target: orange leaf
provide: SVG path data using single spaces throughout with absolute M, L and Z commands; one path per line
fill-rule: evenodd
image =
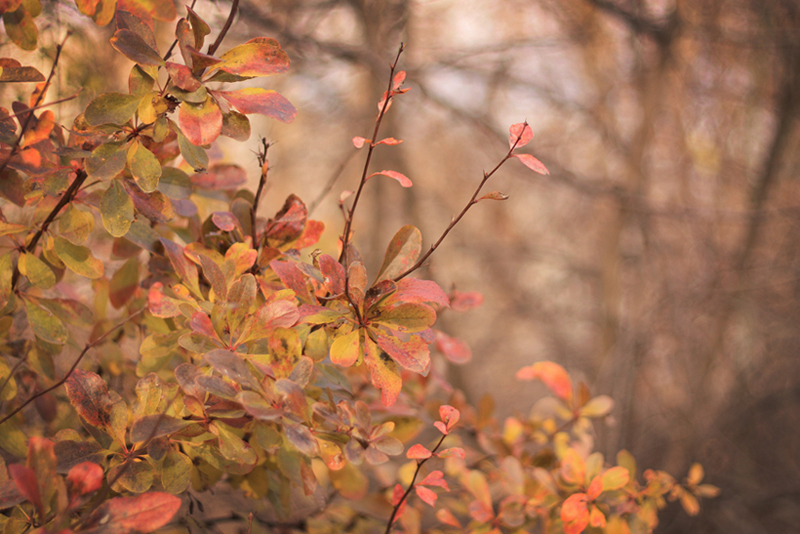
M 585 493 L 578 493 L 572 495 L 565 500 L 561 509 L 561 518 L 564 523 L 564 534 L 578 534 L 584 530 L 589 523 L 589 512 Z
M 289 58 L 281 48 L 278 42 L 269 38 L 255 38 L 226 52 L 220 56 L 223 62 L 215 66 L 229 73 L 241 76 L 265 76 L 285 72 L 289 66 Z
M 587 490 L 587 496 L 588 500 L 593 501 L 601 494 L 604 488 L 603 484 L 603 480 L 601 476 L 595 476 L 592 480 Z
M 530 366 L 524 367 L 517 372 L 516 377 L 519 380 L 529 381 L 539 379 L 560 398 L 565 401 L 571 400 L 572 396 L 572 383 L 571 379 L 563 367 L 553 362 L 547 361 L 541 361 Z
M 402 174 L 396 171 L 386 170 L 376 172 L 368 176 L 368 179 L 372 177 L 377 175 L 381 175 L 389 177 L 399 182 L 402 187 L 408 188 L 413 185 L 409 178 Z
M 426 459 L 432 456 L 431 451 L 427 449 L 427 448 L 420 444 L 414 444 L 407 452 L 407 458 L 412 459 Z
M 446 491 L 451 491 L 446 481 L 444 480 L 442 471 L 438 470 L 434 470 L 425 477 L 419 484 L 425 486 L 435 486 L 443 488 Z
M 381 390 L 381 395 L 382 401 L 385 406 L 391 406 L 396 400 L 402 388 L 402 380 L 396 364 L 389 356 L 372 341 L 366 337 L 364 347 L 365 362 L 369 370 L 372 384 Z
M 436 517 L 441 523 L 452 526 L 458 528 L 462 528 L 461 524 L 451 511 L 445 508 L 441 508 L 436 511 Z
M 220 134 L 222 130 L 222 113 L 217 103 L 211 96 L 207 96 L 205 102 L 198 104 L 194 104 L 187 102 L 183 102 L 180 107 L 178 116 L 178 120 L 181 130 L 187 139 L 193 144 L 197 146 L 207 145 L 214 141 Z
M 425 502 L 431 506 L 435 506 L 435 503 L 438 497 L 435 492 L 425 487 L 421 486 L 416 486 L 415 490 L 418 496 Z
M 181 499 L 173 495 L 162 492 L 151 492 L 132 497 L 116 497 L 104 502 L 88 519 L 86 525 L 86 531 L 95 534 L 127 534 L 135 532 L 151 532 L 163 526 L 169 522 L 181 506 Z
M 365 143 L 370 142 L 372 141 L 363 137 L 357 136 L 353 137 L 352 141 L 354 145 L 357 149 L 359 149 L 363 147 Z

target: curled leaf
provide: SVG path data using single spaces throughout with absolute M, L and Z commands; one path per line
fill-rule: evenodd
M 407 188 L 413 185 L 409 178 L 402 174 L 396 171 L 386 170 L 375 172 L 368 176 L 368 179 L 372 177 L 377 175 L 381 175 L 386 176 L 395 180 L 402 186 Z

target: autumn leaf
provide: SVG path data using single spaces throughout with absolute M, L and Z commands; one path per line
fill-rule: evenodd
M 533 137 L 533 133 L 531 127 L 526 123 L 513 124 L 509 129 L 509 137 L 508 135 L 509 148 L 514 149 L 524 147 Z
M 83 534 L 131 534 L 137 532 L 152 532 L 168 523 L 179 509 L 182 503 L 181 499 L 171 494 L 160 492 L 151 492 L 133 497 L 116 497 L 103 502 L 91 516 L 86 520 L 86 528 L 80 529 Z
M 556 363 L 547 361 L 541 361 L 530 366 L 524 367 L 516 373 L 516 378 L 523 381 L 540 380 L 560 398 L 566 402 L 570 401 L 572 397 L 572 381 L 564 368 Z
M 65 383 L 66 392 L 71 404 L 87 423 L 96 427 L 109 427 L 111 416 L 112 400 L 109 394 L 107 385 L 97 374 L 79 369 L 75 369 L 70 375 Z
M 137 64 L 147 66 L 164 66 L 165 62 L 155 50 L 137 33 L 128 29 L 118 29 L 110 40 L 112 47 Z
M 108 232 L 115 237 L 120 237 L 126 235 L 134 219 L 134 205 L 129 195 L 118 180 L 112 180 L 110 185 L 103 194 L 100 203 L 100 209 L 103 225 Z
M 141 98 L 136 95 L 116 93 L 105 93 L 94 99 L 85 110 L 84 115 L 87 122 L 91 125 L 97 125 L 109 123 L 116 124 L 124 124 L 131 118 L 136 111 Z
M 178 117 L 179 124 L 183 133 L 190 142 L 197 146 L 207 145 L 214 141 L 220 134 L 222 129 L 222 113 L 216 101 L 209 94 L 203 103 L 195 104 L 184 102 L 180 107 Z
M 374 176 L 381 175 L 386 176 L 395 180 L 403 187 L 408 188 L 413 185 L 409 178 L 402 174 L 396 171 L 388 170 L 381 171 L 370 174 L 367 178 L 368 179 Z
M 9 39 L 22 49 L 28 51 L 32 51 L 36 49 L 38 41 L 38 29 L 33 18 L 26 7 L 27 2 L 19 6 L 13 11 L 7 11 L 3 13 L 3 20 L 6 33 Z
M 420 444 L 415 444 L 408 450 L 406 456 L 410 459 L 418 459 L 416 460 L 426 459 L 432 456 L 431 451 L 427 449 L 427 448 Z
M 261 114 L 285 123 L 291 123 L 296 116 L 297 110 L 285 97 L 274 91 L 256 87 L 251 87 L 232 91 L 215 91 L 214 94 L 224 98 L 240 112 L 244 114 Z
M 62 321 L 55 315 L 48 310 L 28 300 L 25 301 L 28 321 L 34 334 L 45 342 L 62 345 L 68 340 L 69 335 Z
M 265 76 L 285 72 L 289 66 L 289 58 L 275 39 L 265 38 L 255 38 L 242 45 L 237 46 L 221 55 L 222 63 L 215 66 L 226 72 L 240 76 Z
M 384 351 L 367 337 L 364 344 L 364 359 L 370 374 L 372 384 L 377 388 L 381 390 L 381 397 L 382 401 L 385 406 L 391 406 L 396 400 L 402 388 L 402 380 L 396 364 Z
M 435 506 L 436 501 L 438 497 L 435 492 L 434 492 L 428 488 L 419 485 L 415 486 L 415 491 L 417 494 L 423 501 L 431 506 Z
M 394 235 L 387 248 L 382 265 L 376 278 L 376 282 L 386 279 L 393 279 L 398 275 L 406 271 L 412 266 L 419 256 L 422 246 L 422 238 L 421 233 L 417 228 L 412 225 L 404 226 Z
M 537 173 L 544 175 L 548 175 L 550 174 L 547 168 L 537 159 L 533 156 L 528 154 L 514 154 L 511 156 L 518 159 L 527 167 Z

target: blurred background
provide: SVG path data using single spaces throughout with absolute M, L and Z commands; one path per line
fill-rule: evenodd
M 292 59 L 291 72 L 261 82 L 287 96 L 299 110 L 294 124 L 255 123 L 251 140 L 242 146 L 222 144 L 215 157 L 243 165 L 256 181 L 258 135 L 276 144 L 270 148 L 270 182 L 262 214 L 276 213 L 289 193 L 298 193 L 330 229 L 320 248 L 332 252 L 342 224 L 336 201 L 342 190 L 356 188 L 366 152 L 353 149 L 352 136 L 371 137 L 378 102 L 400 42 L 407 43 L 400 63 L 411 91 L 396 100 L 380 134 L 405 140 L 399 147 L 379 147 L 373 169 L 396 169 L 411 178 L 415 186 L 405 190 L 389 179 L 372 179 L 355 218 L 355 241 L 375 274 L 387 243 L 399 227 L 410 222 L 421 228 L 427 248 L 460 210 L 480 180 L 507 152 L 507 127 L 527 119 L 536 135 L 525 149 L 545 163 L 552 175 L 538 176 L 516 161 L 508 162 L 486 187 L 510 195 L 506 202 L 485 201 L 474 207 L 420 273 L 445 287 L 484 293 L 484 307 L 464 314 L 443 314 L 443 329 L 471 345 L 473 361 L 447 371 L 472 402 L 492 393 L 501 416 L 528 411 L 542 391 L 512 379 L 517 369 L 538 360 L 556 360 L 598 393 L 609 394 L 617 401 L 612 424 L 599 435 L 599 449 L 609 455 L 627 447 L 645 468 L 658 468 L 682 476 L 693 461 L 706 466 L 706 480 L 723 490 L 696 518 L 688 518 L 675 503 L 664 512 L 657 532 L 794 533 L 800 524 L 800 235 L 800 131 L 800 2 L 789 0 L 241 0 L 239 17 L 222 49 L 259 35 L 277 38 Z M 114 28 L 97 29 L 77 16 L 72 3 L 59 5 L 50 22 L 56 29 L 66 17 L 85 28 L 70 40 L 58 80 L 65 95 L 81 86 L 83 106 L 104 87 L 97 77 L 116 64 L 122 90 L 131 62 L 101 51 Z M 231 4 L 200 1 L 195 8 L 218 31 Z M 164 51 L 172 40 L 172 25 L 164 24 L 159 44 Z M 43 53 L 40 68 L 46 73 L 50 63 Z M 60 112 L 71 121 L 69 102 Z

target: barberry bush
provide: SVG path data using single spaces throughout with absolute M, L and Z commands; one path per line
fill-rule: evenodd
M 211 161 L 206 150 L 220 135 L 247 142 L 251 113 L 290 123 L 298 112 L 284 96 L 258 85 L 236 86 L 238 82 L 288 72 L 290 60 L 277 41 L 264 36 L 233 47 L 222 46 L 238 6 L 234 0 L 227 23 L 216 32 L 189 6 L 179 19 L 172 2 L 77 0 L 77 9 L 99 25 L 116 25 L 109 44 L 131 62 L 127 92 L 100 93 L 68 125 L 48 107 L 71 97 L 47 99 L 66 38 L 56 46 L 49 76 L 13 58 L 0 59 L 0 82 L 23 84 L 28 98 L 0 108 L 0 511 L 2 534 L 178 532 L 207 531 L 223 520 L 246 532 L 432 532 L 511 533 L 650 532 L 658 525 L 658 509 L 677 499 L 690 515 L 699 512 L 698 498 L 716 495 L 696 464 L 682 482 L 659 470 L 639 472 L 634 458 L 624 450 L 611 459 L 594 450 L 594 421 L 602 421 L 614 408 L 611 397 L 593 395 L 555 362 L 538 362 L 518 371 L 517 380 L 541 380 L 553 394 L 534 403 L 529 416 L 496 420 L 490 398 L 473 407 L 448 384 L 438 364 L 457 365 L 471 358 L 465 343 L 434 328 L 439 313 L 470 310 L 481 303 L 478 292 L 445 292 L 436 282 L 412 277 L 475 203 L 507 199 L 498 191 L 484 193 L 484 186 L 508 160 L 517 159 L 536 173 L 548 173 L 541 161 L 521 151 L 534 135 L 526 122 L 510 126 L 507 149 L 438 239 L 423 252 L 421 232 L 411 225 L 401 227 L 388 245 L 379 272 L 369 275 L 353 242 L 353 222 L 363 190 L 382 175 L 411 188 L 411 180 L 397 171 L 371 169 L 372 154 L 402 141 L 379 136 L 382 119 L 407 88 L 400 64 L 402 45 L 390 67 L 371 136 L 352 139 L 366 155 L 357 190 L 338 196 L 343 220 L 338 250 L 315 249 L 325 225 L 309 218 L 305 202 L 292 194 L 279 212 L 266 219 L 258 210 L 269 174 L 268 142 L 258 144 L 259 182 L 255 193 L 243 188 L 247 172 L 242 166 Z M 7 37 L 24 51 L 38 47 L 37 17 L 47 8 L 37 0 L 0 1 Z M 175 40 L 166 52 L 157 48 L 153 24 L 176 19 Z M 228 210 L 208 212 L 207 197 L 226 202 Z M 211 519 L 203 510 L 211 502 L 228 513 Z M 253 505 L 244 509 L 224 502 L 245 496 Z

